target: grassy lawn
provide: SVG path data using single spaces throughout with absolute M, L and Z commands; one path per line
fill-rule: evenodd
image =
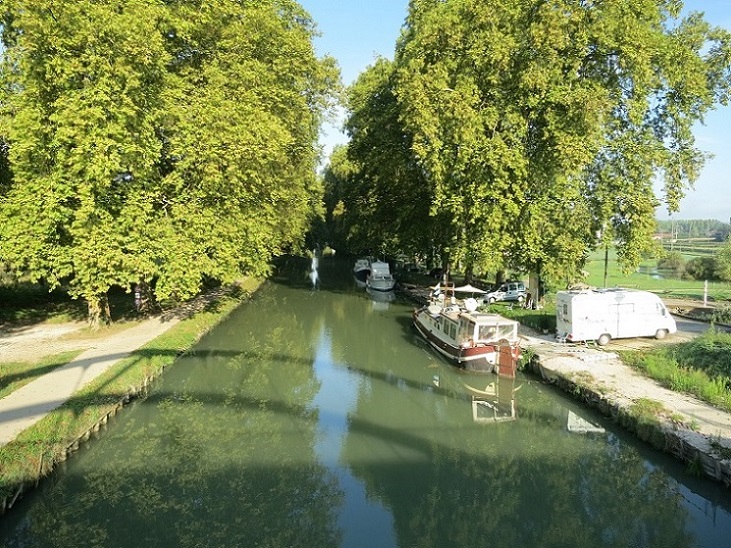
M 726 412 L 731 412 L 731 334 L 716 332 L 712 330 L 690 342 L 660 347 L 649 351 L 620 353 L 623 361 L 641 371 L 646 375 L 657 380 L 671 390 L 690 394 Z
M 0 369 L 0 399 L 52 370 L 65 364 L 74 359 L 83 350 L 77 350 L 46 357 L 41 362 L 17 362 L 3 363 Z
M 702 300 L 704 295 L 704 282 L 695 280 L 683 280 L 658 277 L 654 273 L 657 262 L 654 258 L 644 261 L 636 271 L 626 274 L 621 272 L 616 259 L 616 253 L 610 250 L 607 265 L 607 287 L 623 287 L 634 288 L 656 292 L 662 296 Z M 604 287 L 604 273 L 605 263 L 603 251 L 597 251 L 589 257 L 585 269 L 589 274 L 585 281 L 589 286 Z M 708 282 L 708 299 L 715 301 L 731 301 L 731 283 L 725 282 Z

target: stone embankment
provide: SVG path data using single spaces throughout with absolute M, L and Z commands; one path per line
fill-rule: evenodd
M 689 469 L 731 487 L 731 414 L 723 412 L 693 397 L 669 390 L 623 363 L 615 353 L 582 345 L 556 342 L 553 335 L 541 335 L 527 328 L 521 328 L 522 348 L 528 359 L 525 366 L 527 371 L 556 386 L 574 398 L 599 411 L 659 450 L 669 453 L 688 464 Z M 401 287 L 401 291 L 415 302 L 424 303 L 428 296 L 428 290 L 416 287 Z

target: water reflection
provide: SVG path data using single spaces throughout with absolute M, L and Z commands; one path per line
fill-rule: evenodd
M 534 379 L 519 375 L 516 379 L 464 374 L 439 360 L 415 335 L 410 324 L 411 305 L 393 299 L 386 309 L 374 310 L 371 298 L 353 286 L 350 264 L 320 261 L 320 291 L 313 292 L 302 274 L 308 263 L 292 263 L 291 275 L 284 273 L 201 342 L 194 353 L 169 370 L 147 399 L 126 410 L 100 440 L 88 446 L 38 492 L 29 496 L 0 522 L 0 544 L 7 546 L 473 546 L 722 546 L 731 527 L 727 491 L 687 475 L 680 465 L 627 438 L 611 424 L 577 406 Z

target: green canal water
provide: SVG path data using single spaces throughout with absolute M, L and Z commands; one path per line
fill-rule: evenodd
M 126 408 L 98 438 L 89 443 L 0 520 L 0 546 L 15 547 L 219 547 L 450 547 L 454 546 L 527 547 L 728 547 L 731 533 L 731 499 L 728 490 L 688 473 L 683 466 L 635 441 L 610 422 L 585 410 L 534 377 L 520 376 L 514 381 L 460 373 L 437 357 L 416 336 L 409 320 L 414 305 L 403 300 L 374 299 L 353 283 L 349 264 L 329 258 L 320 261 L 318 289 L 312 289 L 306 262 L 290 261 L 286 269 L 165 373 L 146 397 Z

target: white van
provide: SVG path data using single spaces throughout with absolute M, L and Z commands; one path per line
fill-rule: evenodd
M 677 331 L 676 323 L 660 298 L 651 292 L 625 289 L 596 289 L 598 290 L 560 291 L 556 293 L 556 327 L 557 337 L 563 340 L 572 342 L 594 340 L 600 345 L 606 345 L 611 339 L 640 337 L 653 337 L 660 339 Z

